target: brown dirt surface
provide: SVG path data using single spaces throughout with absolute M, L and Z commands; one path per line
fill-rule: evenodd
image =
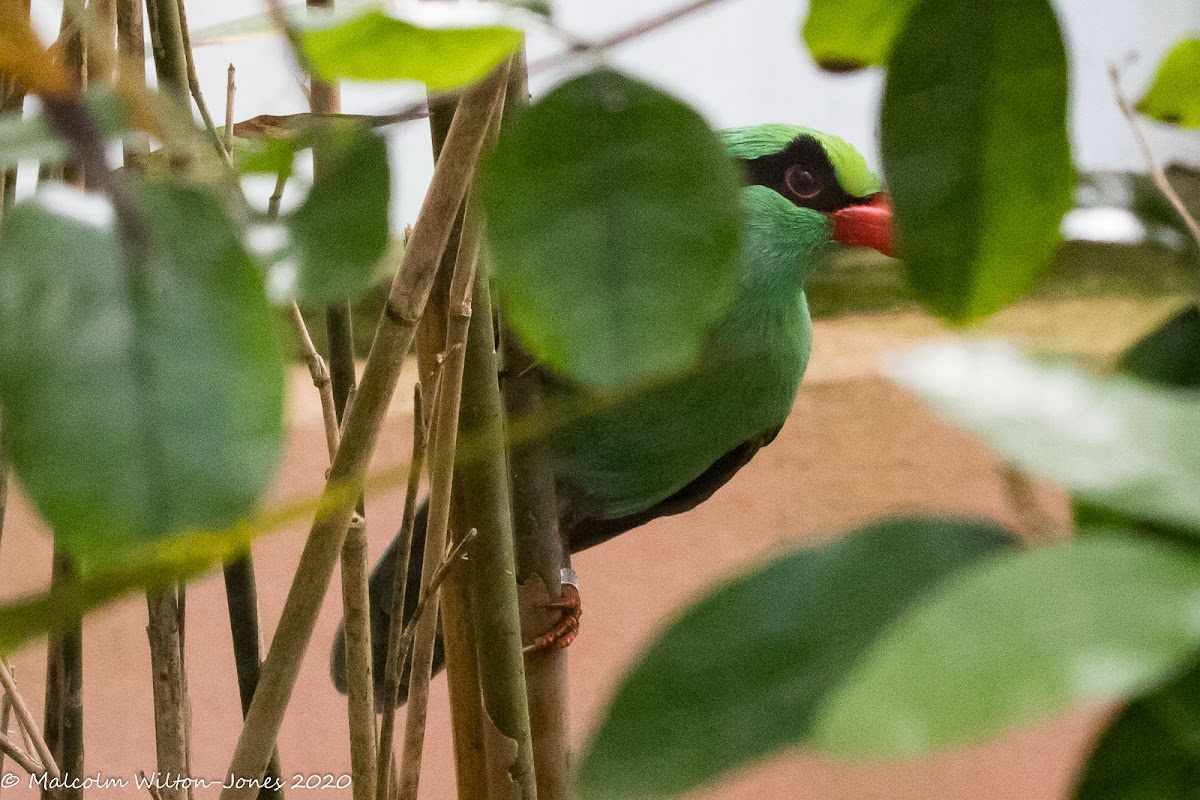
M 1017 524 L 997 460 L 972 437 L 935 420 L 909 395 L 886 382 L 877 371 L 882 354 L 946 331 L 918 313 L 817 321 L 814 358 L 789 423 L 777 440 L 709 501 L 691 513 L 655 522 L 577 557 L 586 609 L 581 634 L 571 648 L 570 694 L 574 742 L 581 744 L 618 680 L 647 638 L 701 589 L 783 549 L 813 545 L 874 517 L 915 512 L 977 515 Z M 696 796 L 723 799 L 773 797 L 837 800 L 1045 800 L 1068 797 L 1073 773 L 1106 711 L 1091 708 L 986 744 L 912 763 L 856 766 L 792 751 L 743 770 Z M 88 797 L 120 800 L 147 795 L 131 786 L 134 773 L 155 768 L 145 600 L 132 596 L 87 617 L 85 624 L 85 731 L 87 772 L 129 779 L 130 788 L 89 791 Z M 241 724 L 222 579 L 217 572 L 188 586 L 188 658 L 193 714 L 193 774 L 221 780 Z M 341 609 L 337 588 L 328 595 L 279 742 L 284 774 L 345 773 L 348 769 L 346 706 L 327 679 L 327 655 Z M 1169 308 L 1161 303 L 1072 301 L 1034 308 L 1024 306 L 1001 315 L 989 328 L 1043 347 L 1110 356 Z M 314 392 L 303 371 L 293 372 L 290 443 L 271 498 L 272 502 L 318 493 L 327 463 Z M 0 601 L 45 589 L 49 573 L 50 539 L 32 511 L 18 496 L 11 504 L 0 554 Z M 264 631 L 274 630 L 308 528 L 302 524 L 257 541 L 254 550 Z M 453 798 L 453 771 L 444 676 L 434 681 L 422 787 L 424 798 Z M 402 466 L 410 450 L 412 374 L 408 374 L 396 397 L 372 469 Z M 402 489 L 397 485 L 367 497 L 371 559 L 385 548 L 401 515 Z M 44 644 L 23 648 L 12 660 L 25 695 L 40 715 L 45 661 Z M 1037 487 L 1042 513 L 1065 521 L 1065 500 L 1051 487 Z M 288 791 L 288 797 L 349 797 L 349 791 Z M 23 785 L 3 790 L 5 798 L 31 798 L 36 793 Z M 216 797 L 216 788 L 197 790 L 197 798 Z

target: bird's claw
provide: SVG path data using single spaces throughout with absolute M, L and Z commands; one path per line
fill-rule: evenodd
M 565 648 L 570 645 L 579 632 L 582 611 L 581 596 L 576 584 L 563 582 L 559 600 L 538 604 L 539 607 L 557 609 L 562 613 L 558 622 L 546 633 L 534 639 L 531 645 L 525 648 L 526 653 L 536 650 L 551 651 Z

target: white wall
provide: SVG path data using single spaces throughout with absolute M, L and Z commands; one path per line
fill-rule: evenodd
M 875 128 L 882 78 L 878 72 L 835 77 L 817 71 L 796 36 L 805 3 L 792 0 L 729 0 L 613 53 L 613 62 L 686 98 L 720 127 L 767 121 L 791 121 L 838 133 L 859 145 L 876 164 Z M 1135 57 L 1125 70 L 1127 91 L 1134 95 L 1144 87 L 1160 57 L 1179 36 L 1200 30 L 1200 5 L 1189 0 L 1058 0 L 1056 4 L 1067 35 L 1072 61 L 1072 121 L 1076 160 L 1082 168 L 1141 169 L 1141 160 L 1110 93 L 1105 64 Z M 278 40 L 263 39 L 198 49 L 197 68 L 214 116 L 222 115 L 226 65 L 231 61 L 238 67 L 237 119 L 263 113 L 284 114 L 304 110 L 304 98 L 297 86 L 286 51 Z M 597 37 L 680 4 L 681 0 L 554 0 L 559 24 L 584 37 Z M 392 128 L 399 193 L 394 215 L 397 223 L 414 219 L 431 171 L 427 126 L 422 122 Z M 379 87 L 359 85 L 345 87 L 344 106 L 348 112 L 382 112 L 420 95 L 415 87 Z M 262 10 L 259 0 L 190 0 L 189 13 L 192 30 Z M 1152 145 L 1164 160 L 1178 159 L 1200 165 L 1200 135 L 1151 125 Z M 47 37 L 55 32 L 60 5 L 52 0 L 33 0 L 36 18 Z M 530 43 L 532 56 L 546 52 L 550 42 L 535 37 Z M 541 91 L 562 75 L 537 77 L 532 90 Z

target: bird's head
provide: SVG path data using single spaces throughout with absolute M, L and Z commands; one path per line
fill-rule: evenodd
M 832 239 L 846 245 L 868 247 L 890 256 L 894 255 L 890 205 L 879 180 L 871 171 L 860 153 L 841 138 L 804 127 L 782 124 L 764 124 L 721 131 L 728 152 L 743 164 L 747 186 L 763 186 L 773 191 L 796 207 L 820 213 L 832 221 L 829 229 Z

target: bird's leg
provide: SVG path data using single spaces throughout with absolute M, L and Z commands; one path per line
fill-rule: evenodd
M 561 574 L 561 595 L 559 600 L 540 604 L 539 607 L 558 609 L 562 612 L 559 621 L 546 633 L 538 637 L 524 650 L 528 653 L 537 650 L 550 650 L 563 649 L 570 645 L 579 632 L 582 607 L 577 575 L 573 569 L 563 568 Z

